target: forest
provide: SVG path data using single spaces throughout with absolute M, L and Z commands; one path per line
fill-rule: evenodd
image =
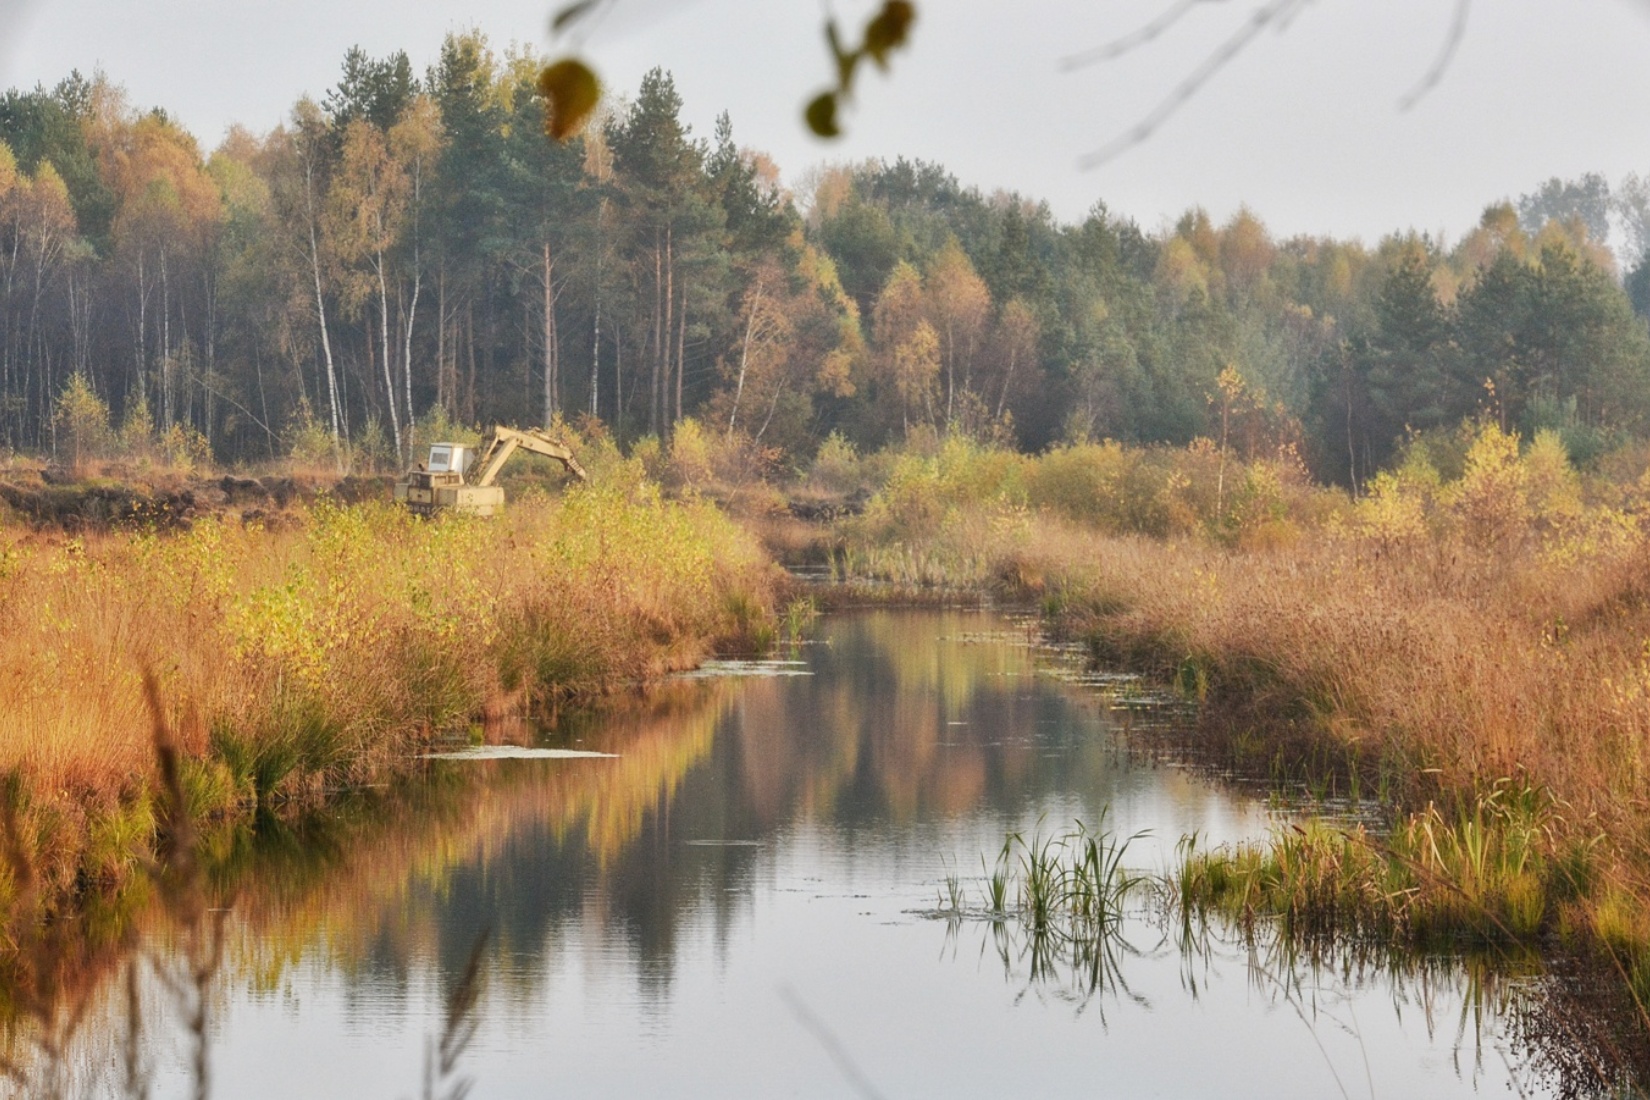
M 903 160 L 814 166 L 786 188 L 778 164 L 738 143 L 726 112 L 709 138 L 691 133 L 670 74 L 657 70 L 570 143 L 547 141 L 535 79 L 543 59 L 454 34 L 422 76 L 402 53 L 379 59 L 351 49 L 333 89 L 297 101 L 286 124 L 264 135 L 234 128 L 211 153 L 162 109 L 138 109 L 108 76 L 81 76 L 0 97 L 0 448 L 67 461 L 68 450 L 244 465 L 293 457 L 345 469 L 391 469 L 410 461 L 417 439 L 463 424 L 597 423 L 620 442 L 669 437 L 684 417 L 774 470 L 803 467 L 832 434 L 866 452 L 929 432 L 1037 450 L 1086 441 L 1181 445 L 1216 436 L 1253 456 L 1291 451 L 1316 478 L 1357 489 L 1414 437 L 1488 415 L 1528 437 L 1552 428 L 1581 465 L 1650 431 L 1650 180 L 1558 179 L 1514 201 L 1494 201 L 1460 241 L 1401 231 L 1374 244 L 1309 236 L 1277 240 L 1247 208 L 1220 225 L 1201 209 L 1149 230 L 1096 204 L 1080 222 L 1063 222 L 1033 196 L 980 193 L 935 164 Z

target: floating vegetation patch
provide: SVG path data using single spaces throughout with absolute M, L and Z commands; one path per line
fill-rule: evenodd
M 513 759 L 585 759 L 589 758 L 616 759 L 618 754 L 591 751 L 547 748 L 532 748 L 508 745 L 489 746 L 484 745 L 449 751 L 423 754 L 422 759 L 471 761 Z
M 1037 646 L 1038 636 L 1036 631 L 1029 630 L 965 631 L 958 634 L 943 637 L 942 641 L 950 641 L 965 645 L 1007 645 L 1028 648 Z
M 698 668 L 676 674 L 675 679 L 690 680 L 718 679 L 732 677 L 767 677 L 812 676 L 813 672 L 807 668 L 807 662 L 800 660 L 746 660 L 728 659 L 724 660 L 707 660 Z

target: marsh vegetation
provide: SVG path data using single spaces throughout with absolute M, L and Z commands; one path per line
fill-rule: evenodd
M 435 740 L 499 734 L 499 719 L 553 710 L 690 666 L 721 647 L 746 652 L 774 634 L 776 576 L 755 542 L 710 506 L 667 502 L 645 480 L 614 474 L 604 486 L 555 497 L 527 494 L 502 522 L 420 521 L 384 502 L 345 506 L 324 499 L 281 515 L 279 528 L 206 517 L 180 533 L 125 532 L 74 536 L 0 528 L 0 766 L 44 917 L 99 891 L 120 890 L 164 834 L 153 784 L 143 674 L 152 669 L 168 719 L 178 731 L 180 780 L 191 818 L 214 821 L 313 805 L 419 767 L 415 757 Z

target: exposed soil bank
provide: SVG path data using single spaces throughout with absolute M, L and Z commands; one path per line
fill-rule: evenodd
M 0 514 L 37 531 L 60 531 L 73 534 L 130 531 L 176 531 L 204 517 L 223 517 L 279 525 L 281 514 L 294 507 L 310 505 L 323 498 L 344 504 L 390 500 L 393 478 L 386 476 L 320 478 L 285 475 L 253 477 L 227 474 L 214 478 L 163 477 L 151 479 L 112 477 L 87 481 L 50 467 L 37 470 L 14 470 L 0 475 Z

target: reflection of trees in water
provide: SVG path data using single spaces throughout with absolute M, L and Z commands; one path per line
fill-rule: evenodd
M 214 930 L 221 921 L 226 966 L 209 968 L 210 1001 L 221 1006 L 237 985 L 262 993 L 279 991 L 300 962 L 318 960 L 343 975 L 351 998 L 380 1006 L 410 1001 L 414 958 L 432 958 L 449 997 L 461 988 L 472 948 L 489 930 L 495 935 L 493 954 L 538 950 L 558 922 L 582 921 L 585 881 L 634 843 L 652 809 L 671 798 L 687 773 L 707 755 L 731 691 L 727 684 L 685 686 L 607 708 L 599 729 L 576 729 L 601 748 L 624 753 L 618 760 L 437 766 L 417 779 L 341 797 L 324 811 L 292 822 L 264 813 L 251 823 L 202 830 L 197 846 L 202 873 L 190 912 L 211 913 Z M 36 935 L 14 939 L 0 966 L 0 1074 L 32 1096 L 118 1095 L 131 1025 L 142 1026 L 131 1057 L 148 1066 L 177 1054 L 181 982 L 207 969 L 189 957 L 195 935 L 179 906 L 146 875 L 114 898 L 94 898 L 79 918 L 46 923 Z M 502 867 L 511 873 L 483 888 L 477 884 Z M 521 977 L 505 967 L 501 981 Z
M 342 976 L 347 998 L 360 1011 L 412 1003 L 421 960 L 430 960 L 450 993 L 479 934 L 491 931 L 491 958 L 532 958 L 534 965 L 497 967 L 495 992 L 524 1003 L 552 977 L 555 945 L 575 940 L 630 959 L 646 998 L 668 998 L 683 924 L 703 918 L 724 950 L 747 904 L 756 848 L 684 845 L 688 840 L 758 840 L 791 820 L 826 821 L 851 837 L 859 828 L 952 816 L 992 803 L 1017 813 L 1054 786 L 1072 783 L 1071 761 L 1048 762 L 1025 731 L 1069 716 L 1068 703 L 1024 685 L 1031 658 L 1024 649 L 967 642 L 964 633 L 992 620 L 969 614 L 875 614 L 831 621 L 828 644 L 809 649 L 819 674 L 810 678 L 681 684 L 560 723 L 561 743 L 619 753 L 619 759 L 538 764 L 521 761 L 436 766 L 416 781 L 344 797 L 322 813 L 294 822 L 265 815 L 251 826 L 221 829 L 201 837 L 210 909 L 232 905 L 220 998 L 238 986 L 265 994 L 283 990 L 301 963 L 321 964 Z M 136 942 L 146 939 L 165 957 L 173 929 L 140 889 L 123 897 L 117 914 L 71 926 L 46 955 L 62 964 L 39 997 L 76 1022 L 76 1043 L 85 1054 L 118 1033 L 127 1010 L 120 977 Z M 33 1022 L 14 1025 L 14 1052 L 53 1029 Z M 1086 780 L 1109 767 L 1101 754 L 1077 760 Z M 100 941 L 82 935 L 88 926 L 107 930 Z
M 1104 740 L 1085 733 L 1073 759 L 1049 760 L 1049 743 L 1033 733 L 1073 726 L 1071 701 L 1026 684 L 1034 669 L 1031 650 L 996 635 L 969 634 L 1000 622 L 994 618 L 973 614 L 874 613 L 832 623 L 829 645 L 813 655 L 819 675 L 781 690 L 750 690 L 742 697 L 739 748 L 744 790 L 761 822 L 771 825 L 793 818 L 827 821 L 844 830 L 885 823 L 900 825 L 951 818 L 988 806 L 1012 813 L 1025 810 L 1051 789 L 1081 789 L 1103 779 L 1109 764 Z

